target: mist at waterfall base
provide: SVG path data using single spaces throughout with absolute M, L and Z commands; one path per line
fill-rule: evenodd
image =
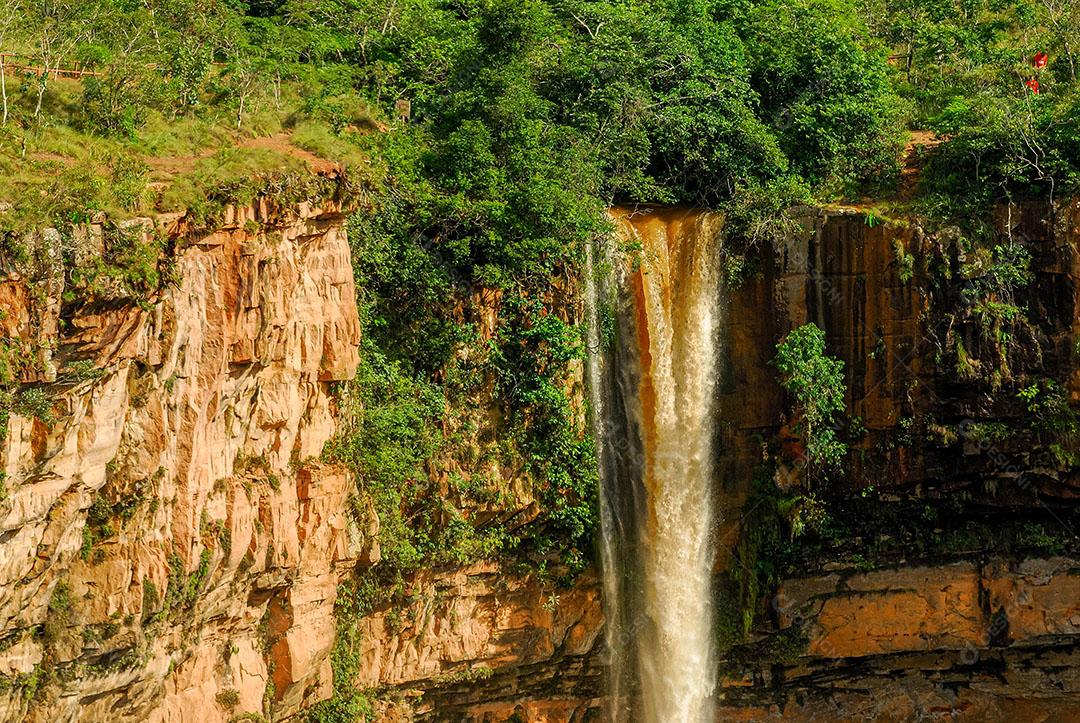
M 721 329 L 724 314 L 719 216 L 658 209 L 644 212 L 613 211 L 618 233 L 589 251 L 585 300 L 589 326 L 589 389 L 600 464 L 601 551 L 609 674 L 607 697 L 609 718 L 615 722 L 694 723 L 712 720 L 716 661 L 712 631 L 713 614 L 711 573 L 714 553 L 713 446 L 716 424 Z

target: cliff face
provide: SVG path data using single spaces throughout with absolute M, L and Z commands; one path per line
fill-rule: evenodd
M 1020 555 L 1013 557 L 971 558 L 863 572 L 848 570 L 785 581 L 775 599 L 781 629 L 797 626 L 808 636 L 804 655 L 781 666 L 763 669 L 736 683 L 757 685 L 758 695 L 744 695 L 736 687 L 728 697 L 729 704 L 794 720 L 810 720 L 825 715 L 882 720 L 911 720 L 940 715 L 970 721 L 1071 720 L 1080 715 L 1080 658 L 1076 650 L 1080 628 L 1080 562 L 1062 557 L 1043 558 Z M 730 717 L 742 718 L 744 711 L 729 711 Z
M 354 374 L 359 326 L 342 210 L 333 204 L 284 209 L 262 202 L 232 211 L 218 230 L 197 233 L 180 218 L 156 219 L 156 232 L 178 239 L 171 284 L 156 297 L 136 300 L 107 285 L 85 302 L 73 303 L 55 266 L 11 266 L 0 286 L 0 320 L 7 351 L 28 360 L 2 452 L 3 491 L 0 495 L 0 720 L 226 721 L 245 712 L 286 720 L 329 695 L 338 581 L 378 563 L 378 522 L 369 513 L 347 514 L 353 484 L 345 470 L 318 460 L 335 427 L 332 384 Z M 746 260 L 753 272 L 731 292 L 720 432 L 722 479 L 716 502 L 723 514 L 717 575 L 725 579 L 747 561 L 730 554 L 756 514 L 751 482 L 767 444 L 796 478 L 798 444 L 780 422 L 787 407 L 770 364 L 777 340 L 793 326 L 814 320 L 828 333 L 828 352 L 845 359 L 848 411 L 865 429 L 850 432 L 849 473 L 826 491 L 835 529 L 826 538 L 798 543 L 794 557 L 779 562 L 779 583 L 752 603 L 762 614 L 746 642 L 724 651 L 720 717 L 902 720 L 941 713 L 977 721 L 1079 716 L 1075 649 L 1080 628 L 1072 507 L 1075 467 L 1058 459 L 1011 387 L 988 381 L 1001 360 L 959 294 L 974 274 L 957 240 L 907 224 L 876 224 L 858 210 L 808 211 L 785 242 Z M 404 606 L 382 607 L 362 620 L 358 686 L 380 690 L 377 714 L 384 720 L 591 720 L 600 713 L 603 691 L 602 606 L 595 572 L 563 591 L 489 564 L 425 571 L 404 582 Z M 1029 306 L 1042 355 L 1014 347 L 1004 356 L 1013 379 L 1057 378 L 1075 401 L 1080 395 L 1075 349 L 1080 253 L 1077 209 L 1028 209 L 1002 221 L 1032 253 L 1035 278 L 1015 299 Z M 42 233 L 33 259 L 100 255 L 101 233 L 92 226 L 74 241 Z M 960 340 L 984 374 L 959 376 L 955 340 Z M 987 423 L 1010 429 L 983 436 Z
M 1071 504 L 1076 476 L 1069 435 L 1055 437 L 1054 424 L 1026 405 L 1017 390 L 1057 381 L 1070 399 L 1076 400 L 1076 328 L 1080 255 L 1077 206 L 1051 208 L 1030 206 L 997 217 L 1002 249 L 1021 247 L 1031 254 L 1031 283 L 989 289 L 990 261 L 949 230 L 932 234 L 909 222 L 883 223 L 856 209 L 810 213 L 734 297 L 732 307 L 746 310 L 732 335 L 727 418 L 735 421 L 723 435 L 730 467 L 722 493 L 730 524 L 724 539 L 734 548 L 740 532 L 762 521 L 749 481 L 764 439 L 778 454 L 777 484 L 799 488 L 799 446 L 776 422 L 784 411 L 782 392 L 766 378 L 775 341 L 793 326 L 813 321 L 826 331 L 828 352 L 845 360 L 848 414 L 860 423 L 843 430 L 852 448 L 843 474 L 823 491 L 831 521 L 825 532 L 791 541 L 786 559 L 769 561 L 781 567 L 779 587 L 753 601 L 764 619 L 750 634 L 750 643 L 729 650 L 724 664 L 721 718 L 858 719 L 906 720 L 941 715 L 972 721 L 1065 719 L 1080 715 L 1074 670 L 1077 618 L 1075 511 Z M 1028 307 L 1027 320 L 1004 322 L 993 313 L 999 303 Z M 748 559 L 728 556 L 719 567 L 736 572 Z
M 883 223 L 858 209 L 807 210 L 784 241 L 730 262 L 752 271 L 731 291 L 719 433 L 721 477 L 716 504 L 722 512 L 717 573 L 722 582 L 755 561 L 734 554 L 761 519 L 752 481 L 760 469 L 764 444 L 778 462 L 777 481 L 789 491 L 800 488 L 799 442 L 783 423 L 787 405 L 771 364 L 777 342 L 790 328 L 813 321 L 827 333 L 828 353 L 844 359 L 847 412 L 862 428 L 841 430 L 852 448 L 844 474 L 821 491 L 833 521 L 827 535 L 799 537 L 787 559 L 766 561 L 779 568 L 778 583 L 745 604 L 725 582 L 720 618 L 741 616 L 740 605 L 749 604 L 760 616 L 744 642 L 722 651 L 719 719 L 908 720 L 940 714 L 963 720 L 1040 720 L 1079 715 L 1074 667 L 1078 629 L 1074 519 L 1067 495 L 1074 468 L 1049 460 L 1051 440 L 1030 425 L 1031 414 L 1014 390 L 1039 379 L 1056 379 L 1073 389 L 1077 279 L 1076 208 L 1028 208 L 998 218 L 1002 234 L 1031 252 L 1033 279 L 1009 300 L 1028 307 L 1042 355 L 1032 354 L 1030 340 L 999 354 L 974 313 L 979 301 L 961 294 L 978 283 L 984 261 L 948 231 L 931 235 L 912 222 Z M 486 670 L 472 677 L 427 676 L 381 677 L 399 696 L 410 690 L 426 718 L 441 720 L 587 720 L 601 712 L 604 650 L 599 636 L 588 651 L 572 646 L 534 663 L 527 646 L 499 660 L 475 650 L 463 656 Z M 683 209 L 649 209 L 667 227 L 698 227 L 697 213 Z M 957 339 L 985 373 L 961 377 L 957 370 Z M 1012 380 L 992 382 L 1004 358 Z M 594 598 L 574 593 L 563 604 L 586 605 Z M 443 637 L 424 638 L 423 651 L 434 653 Z M 985 425 L 1001 425 L 992 442 L 983 437 Z M 444 650 L 442 666 L 465 668 Z
M 379 563 L 378 521 L 370 509 L 349 514 L 353 483 L 345 469 L 319 461 L 324 444 L 336 432 L 333 383 L 351 378 L 356 369 L 359 323 L 343 210 L 332 202 L 283 209 L 266 200 L 229 211 L 217 230 L 197 231 L 178 215 L 135 222 L 128 228 L 143 238 L 175 238 L 168 287 L 151 298 L 134 299 L 116 282 L 65 296 L 64 257 L 89 265 L 102 255 L 106 228 L 90 224 L 70 240 L 48 231 L 28 239 L 31 264 L 10 262 L 0 288 L 0 326 L 22 376 L 0 461 L 5 474 L 0 500 L 0 720 L 228 721 L 247 712 L 275 720 L 290 719 L 332 693 L 331 655 L 336 629 L 334 605 L 340 581 Z M 472 713 L 510 717 L 519 703 L 554 721 L 599 704 L 594 646 L 602 623 L 598 581 L 587 572 L 569 592 L 486 563 L 424 573 L 408 581 L 407 607 L 382 608 L 363 620 L 359 687 L 388 689 L 379 716 L 457 720 Z M 593 667 L 584 687 L 578 681 L 586 660 Z
M 398 704 L 380 713 L 390 719 L 395 712 L 404 720 L 464 721 L 469 720 L 507 720 L 516 714 L 527 721 L 571 721 L 599 712 L 603 690 L 599 636 L 603 621 L 599 583 L 592 572 L 582 574 L 571 589 L 552 590 L 539 584 L 534 576 L 519 576 L 485 562 L 460 569 L 423 573 L 411 582 L 410 603 L 406 608 L 380 611 L 364 620 L 360 686 L 387 687 Z
M 182 240 L 175 256 L 174 283 L 156 298 L 137 302 L 108 291 L 75 308 L 63 308 L 63 274 L 45 274 L 48 283 L 9 272 L 0 294 L 9 336 L 32 341 L 42 361 L 13 408 L 2 458 L 7 496 L 0 503 L 0 673 L 4 678 L 0 717 L 5 720 L 101 720 L 226 721 L 236 712 L 265 710 L 285 717 L 328 692 L 337 576 L 370 542 L 360 529 L 347 529 L 345 509 L 350 484 L 344 471 L 318 462 L 322 446 L 335 429 L 329 385 L 354 373 L 359 329 L 350 261 L 341 212 L 332 204 L 280 210 L 266 203 L 231 210 L 221 228 L 204 234 L 183 227 L 183 219 L 162 218 L 142 233 L 163 233 Z M 80 238 L 79 253 L 92 255 L 102 229 L 91 226 Z M 60 240 L 45 233 L 34 241 L 47 246 Z

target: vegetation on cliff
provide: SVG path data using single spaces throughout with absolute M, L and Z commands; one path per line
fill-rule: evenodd
M 817 325 L 810 323 L 791 330 L 777 346 L 777 353 L 773 362 L 781 376 L 781 381 L 786 391 L 794 397 L 797 405 L 793 428 L 806 442 L 806 459 L 809 464 L 824 467 L 838 467 L 847 450 L 846 445 L 837 438 L 834 417 L 844 411 L 844 362 L 825 354 L 825 334 Z
M 359 582 L 347 597 L 354 613 L 388 597 L 405 574 L 421 566 L 503 556 L 557 579 L 581 569 L 590 557 L 594 521 L 594 453 L 572 387 L 583 352 L 572 291 L 584 244 L 609 231 L 603 210 L 613 203 L 685 203 L 724 209 L 734 234 L 754 242 L 774 234 L 791 204 L 889 196 L 899 180 L 907 128 L 929 129 L 942 141 L 927 157 L 915 208 L 966 230 L 955 246 L 968 262 L 942 261 L 969 281 L 963 320 L 979 324 L 1001 349 L 1021 343 L 1024 312 L 1013 292 L 1030 278 L 1022 246 L 994 246 L 982 221 L 990 204 L 1031 196 L 1061 198 L 1080 183 L 1080 87 L 1075 83 L 1080 24 L 1074 4 L 1034 0 L 666 0 L 526 0 L 158 0 L 97 2 L 0 0 L 0 49 L 15 52 L 0 70 L 0 230 L 7 259 L 26 262 L 25 234 L 53 225 L 68 240 L 79 223 L 103 213 L 112 223 L 105 256 L 92 268 L 75 268 L 65 245 L 67 273 L 80 294 L 117 279 L 131 297 L 144 299 L 168 282 L 169 239 L 134 242 L 118 223 L 127 217 L 177 209 L 210 223 L 228 202 L 270 192 L 287 201 L 309 199 L 327 190 L 310 179 L 307 154 L 344 164 L 357 207 L 349 225 L 364 333 L 361 374 L 341 389 L 342 431 L 325 452 L 358 474 L 357 510 L 370 502 L 380 518 L 383 559 L 378 587 Z M 777 361 L 810 426 L 811 455 L 833 463 L 843 451 L 826 424 L 836 411 L 835 368 L 810 332 Z M 7 403 L 52 413 L 38 391 L 16 389 L 20 359 L 33 356 L 12 340 L 0 358 Z M 958 375 L 975 372 L 968 352 L 952 344 Z M 814 368 L 825 378 L 825 394 L 800 379 Z M 1051 54 L 1047 68 L 1034 70 L 1029 60 L 1039 50 Z M 480 440 L 483 419 L 502 424 Z

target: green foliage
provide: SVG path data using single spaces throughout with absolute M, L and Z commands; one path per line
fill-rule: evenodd
M 773 479 L 773 470 L 766 465 L 755 471 L 751 493 L 744 508 L 746 511 L 740 523 L 739 538 L 734 551 L 736 563 L 732 569 L 732 577 L 737 589 L 734 599 L 738 601 L 738 620 L 733 631 L 729 631 L 729 644 L 742 641 L 760 619 L 765 609 L 761 597 L 774 588 L 788 571 L 782 566 L 791 548 L 801 543 L 795 541 L 807 532 L 820 533 L 830 521 L 823 504 L 813 493 L 785 493 L 778 489 Z
M 931 156 L 924 182 L 924 208 L 937 217 L 968 223 L 979 218 L 993 204 L 1023 198 L 1066 195 L 1076 189 L 1080 180 L 1080 121 L 1077 114 L 1080 98 L 1074 91 L 1064 96 L 998 95 L 989 94 L 970 98 L 955 97 L 933 121 L 933 128 L 950 139 Z
M 424 503 L 434 503 L 434 493 L 423 465 L 441 446 L 438 422 L 446 406 L 436 387 L 409 379 L 396 363 L 387 361 L 369 342 L 364 342 L 362 361 L 356 377 L 341 397 L 345 423 L 327 447 L 327 456 L 350 465 L 356 472 L 361 492 L 373 501 L 379 518 L 381 550 L 385 564 L 404 570 L 414 569 L 436 552 L 438 531 Z
M 1075 410 L 1070 406 L 1066 390 L 1054 379 L 1042 379 L 1020 388 L 1016 396 L 1025 403 L 1027 411 L 1031 416 L 1030 424 L 1036 430 L 1066 438 L 1073 437 L 1080 428 L 1080 420 Z
M 43 631 L 44 641 L 47 646 L 55 646 L 66 633 L 71 623 L 72 607 L 72 601 L 70 588 L 67 580 L 61 580 L 54 588 L 48 604 L 48 612 Z
M 895 169 L 900 103 L 889 87 L 884 54 L 864 47 L 870 42 L 846 3 L 750 4 L 746 7 L 717 2 L 628 4 L 575 2 L 567 6 L 497 2 L 455 17 L 436 3 L 404 4 L 384 32 L 372 33 L 363 55 L 369 60 L 374 104 L 386 107 L 396 98 L 409 97 L 423 124 L 391 134 L 390 143 L 428 149 L 418 169 L 429 190 L 450 194 L 440 206 L 438 222 L 453 229 L 460 251 L 470 250 L 480 263 L 551 260 L 545 250 L 558 250 L 550 224 L 595 216 L 588 196 L 643 201 L 681 201 L 726 207 L 738 223 L 775 211 L 807 193 L 802 181 L 853 185 L 872 175 Z M 813 33 L 795 31 L 776 43 L 770 21 L 781 10 L 816 28 Z M 397 176 L 396 161 L 417 157 L 413 150 L 384 152 Z M 820 37 L 812 58 L 803 61 L 805 40 Z M 814 144 L 795 143 L 796 136 L 814 133 Z
M 893 179 L 899 170 L 898 157 L 904 138 L 901 131 L 908 111 L 904 103 L 891 87 L 885 49 L 872 42 L 854 4 L 841 0 L 772 1 L 754 4 L 748 18 L 749 33 L 746 41 L 753 69 L 753 85 L 761 95 L 761 111 L 774 122 L 781 147 L 795 170 L 812 183 L 847 186 L 846 191 L 868 182 L 882 183 Z
M 152 619 L 162 619 L 191 609 L 196 603 L 210 575 L 210 565 L 211 551 L 205 548 L 200 554 L 199 562 L 195 570 L 189 575 L 184 574 L 184 563 L 175 553 L 169 556 L 169 571 L 163 608 L 154 615 Z M 144 599 L 147 593 L 144 585 Z
M 148 87 L 150 79 L 149 74 L 140 73 L 141 69 L 120 63 L 107 68 L 102 75 L 84 78 L 82 104 L 83 122 L 86 128 L 102 134 L 134 138 L 145 118 L 153 101 L 152 90 Z
M 893 243 L 894 252 L 899 270 L 898 273 L 901 283 L 909 283 L 912 279 L 914 275 L 915 256 L 907 252 L 901 240 L 896 238 Z
M 974 423 L 967 426 L 966 431 L 966 435 L 975 442 L 983 442 L 996 443 L 1001 442 L 1009 438 L 1011 431 L 1007 424 L 999 422 L 988 422 L 986 423 Z
M 522 224 L 496 208 L 484 223 L 515 223 L 523 245 L 499 251 L 489 245 L 506 231 L 487 230 L 477 237 L 445 215 L 462 201 L 445 197 L 430 181 L 422 181 L 413 138 L 389 139 L 385 151 L 402 164 L 402 173 L 385 192 L 373 197 L 374 207 L 349 219 L 360 314 L 364 328 L 360 370 L 341 396 L 346 422 L 326 453 L 356 469 L 361 493 L 373 501 L 380 520 L 380 539 L 385 564 L 403 572 L 441 560 L 458 563 L 517 550 L 519 540 L 498 524 L 486 523 L 482 529 L 446 499 L 430 475 L 429 461 L 442 455 L 460 454 L 468 439 L 446 438 L 440 431 L 454 406 L 467 406 L 490 393 L 495 383 L 510 422 L 515 458 L 523 456 L 545 506 L 542 519 L 530 532 L 529 555 L 543 557 L 553 554 L 580 570 L 586 560 L 593 526 L 591 447 L 561 385 L 569 365 L 580 357 L 579 331 L 536 302 L 527 304 L 517 296 L 547 287 L 554 270 L 545 266 L 573 252 L 573 239 L 598 222 L 587 213 L 571 221 L 548 209 L 552 223 L 566 224 L 559 228 Z M 518 291 L 507 291 L 496 338 L 490 344 L 477 339 L 473 327 L 454 315 L 456 304 L 468 309 L 470 284 L 516 285 Z M 454 476 L 454 491 L 472 496 L 487 494 L 474 481 Z M 508 186 L 501 192 L 531 204 L 547 201 L 519 186 Z M 468 349 L 468 361 L 461 361 L 461 349 Z
M 97 492 L 87 512 L 86 522 L 82 532 L 81 558 L 85 561 L 101 562 L 105 554 L 99 549 L 95 550 L 98 544 L 116 535 L 121 527 L 128 522 L 146 499 L 147 494 L 139 492 L 122 494 L 115 502 L 110 502 L 108 491 L 112 484 L 107 484 L 105 488 Z M 110 483 L 117 475 L 118 463 L 114 460 L 107 463 L 106 472 Z
M 166 240 L 142 227 L 127 227 L 109 223 L 103 229 L 104 253 L 89 264 L 71 270 L 72 280 L 81 293 L 111 296 L 124 296 L 136 299 L 145 299 L 162 287 L 163 273 L 167 273 L 168 256 L 166 252 L 169 245 Z
M 60 374 L 60 378 L 66 381 L 77 384 L 87 381 L 94 381 L 99 379 L 105 374 L 105 370 L 97 367 L 95 361 L 90 359 L 72 361 L 65 365 Z
M 788 164 L 767 125 L 755 111 L 756 93 L 752 86 L 746 50 L 732 14 L 709 2 L 690 7 L 673 3 L 634 5 L 611 3 L 577 3 L 570 7 L 572 36 L 579 41 L 579 50 L 566 62 L 556 86 L 570 105 L 566 116 L 598 145 L 600 163 L 608 179 L 608 192 L 618 197 L 664 201 L 680 200 L 711 205 L 769 185 L 785 177 Z
M 230 711 L 239 705 L 239 692 L 235 689 L 230 688 L 219 691 L 215 696 L 215 702 L 224 709 Z
M 900 61 L 893 65 L 893 86 L 914 102 L 916 127 L 936 130 L 945 140 L 931 155 L 922 176 L 924 196 L 920 204 L 934 216 L 967 225 L 981 225 L 991 204 L 1018 198 L 1061 196 L 1078 188 L 1080 125 L 1076 51 L 1080 46 L 1080 14 L 1077 3 L 1035 2 L 1028 0 L 862 0 L 873 33 L 882 39 Z M 1048 51 L 1051 60 L 1045 69 L 1037 71 L 1030 66 L 1033 54 Z M 1025 81 L 1037 76 L 1040 92 L 1036 95 L 1025 86 Z
M 501 396 L 517 434 L 517 443 L 525 459 L 526 467 L 541 482 L 540 497 L 545 516 L 544 526 L 533 534 L 536 552 L 542 555 L 561 548 L 561 560 L 575 574 L 583 568 L 589 559 L 592 535 L 597 522 L 595 505 L 596 463 L 593 441 L 573 409 L 561 374 L 553 374 L 552 370 L 563 370 L 570 361 L 583 358 L 580 333 L 546 309 L 539 301 L 513 296 L 505 301 L 505 317 L 495 364 L 499 371 Z
M 961 380 L 974 382 L 989 378 L 991 390 L 995 391 L 1013 378 L 1012 362 L 1019 357 L 1037 361 L 1042 357 L 1038 333 L 1019 294 L 1032 283 L 1031 253 L 1018 241 L 985 242 L 961 236 L 952 241 L 954 259 L 946 258 L 948 273 L 932 277 L 931 281 L 941 299 L 944 349 L 956 355 L 955 371 Z M 968 335 L 962 334 L 963 325 L 975 333 Z
M 795 399 L 798 418 L 793 428 L 805 438 L 807 457 L 813 465 L 838 466 L 847 450 L 846 444 L 839 440 L 833 427 L 835 416 L 844 411 L 844 363 L 825 354 L 825 333 L 812 322 L 792 330 L 777 346 L 777 354 L 773 362 L 780 373 L 783 386 Z
M 94 546 L 99 542 L 113 536 L 116 531 L 112 523 L 113 511 L 106 498 L 99 493 L 95 498 L 88 511 L 82 537 L 81 557 L 85 561 L 90 559 Z
M 1070 554 L 1075 551 L 1075 546 L 1069 543 L 1074 541 L 1060 534 L 1053 534 L 1049 532 L 1046 525 L 1033 522 L 1027 522 L 1015 533 L 1015 543 L 1018 548 L 1033 550 L 1039 553 L 1052 556 Z
M 16 393 L 13 410 L 23 416 L 35 418 L 44 424 L 51 426 L 56 423 L 57 419 L 54 412 L 54 400 L 43 387 L 27 387 Z
M 47 676 L 47 672 L 42 664 L 36 664 L 30 673 L 19 673 L 11 677 L 0 675 L 0 693 L 5 695 L 12 692 L 26 702 L 34 700 Z
M 156 585 L 151 579 L 144 579 L 142 585 L 143 592 L 142 599 L 142 617 L 144 623 L 150 620 L 154 614 L 158 612 L 162 600 Z
M 249 204 L 257 195 L 268 195 L 285 208 L 301 201 L 312 201 L 330 196 L 338 184 L 328 179 L 314 176 L 302 161 L 274 150 L 258 148 L 224 148 L 209 156 L 196 161 L 191 171 L 178 175 L 161 195 L 157 205 L 163 211 L 187 211 L 197 225 L 210 225 L 219 219 L 226 205 L 232 203 Z
M 340 395 L 343 423 L 325 451 L 329 457 L 347 463 L 356 471 L 360 495 L 372 502 L 379 519 L 383 565 L 400 572 L 440 561 L 462 563 L 480 557 L 492 557 L 513 544 L 499 525 L 488 525 L 481 531 L 445 498 L 428 464 L 466 440 L 448 440 L 442 431 L 448 412 L 448 393 L 460 393 L 460 385 L 446 378 L 461 376 L 449 359 L 454 346 L 472 339 L 467 330 L 449 320 L 445 295 L 449 283 L 445 268 L 439 267 L 423 248 L 377 229 L 371 218 L 354 217 L 351 238 L 355 248 L 356 278 L 360 280 L 359 305 L 364 328 L 360 365 L 355 379 L 344 386 Z M 358 517 L 366 514 L 362 504 L 356 503 Z M 463 481 L 454 485 L 463 491 L 469 485 Z M 420 340 L 430 341 L 426 349 Z
M 306 714 L 307 723 L 355 723 L 374 720 L 374 711 L 368 693 L 357 688 L 354 682 L 361 663 L 359 619 L 371 612 L 373 600 L 379 593 L 373 590 L 370 581 L 352 580 L 340 586 L 335 603 L 335 617 L 338 622 L 337 635 L 331 657 L 334 679 L 334 688 L 332 697 L 311 707 Z
M 463 683 L 472 683 L 489 679 L 493 675 L 494 671 L 491 667 L 484 665 L 474 666 L 476 667 L 465 668 L 454 672 L 441 674 L 433 677 L 431 680 L 433 685 L 440 686 L 459 685 Z

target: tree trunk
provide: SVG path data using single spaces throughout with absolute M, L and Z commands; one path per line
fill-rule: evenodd
M 43 98 L 47 85 L 47 67 L 43 69 L 43 74 L 39 81 L 37 100 L 34 113 L 35 118 L 39 117 L 43 102 Z
M 8 100 L 6 92 L 6 72 L 5 59 L 3 55 L 0 55 L 0 96 L 2 96 L 3 114 L 2 124 L 6 125 L 9 113 L 8 104 Z

